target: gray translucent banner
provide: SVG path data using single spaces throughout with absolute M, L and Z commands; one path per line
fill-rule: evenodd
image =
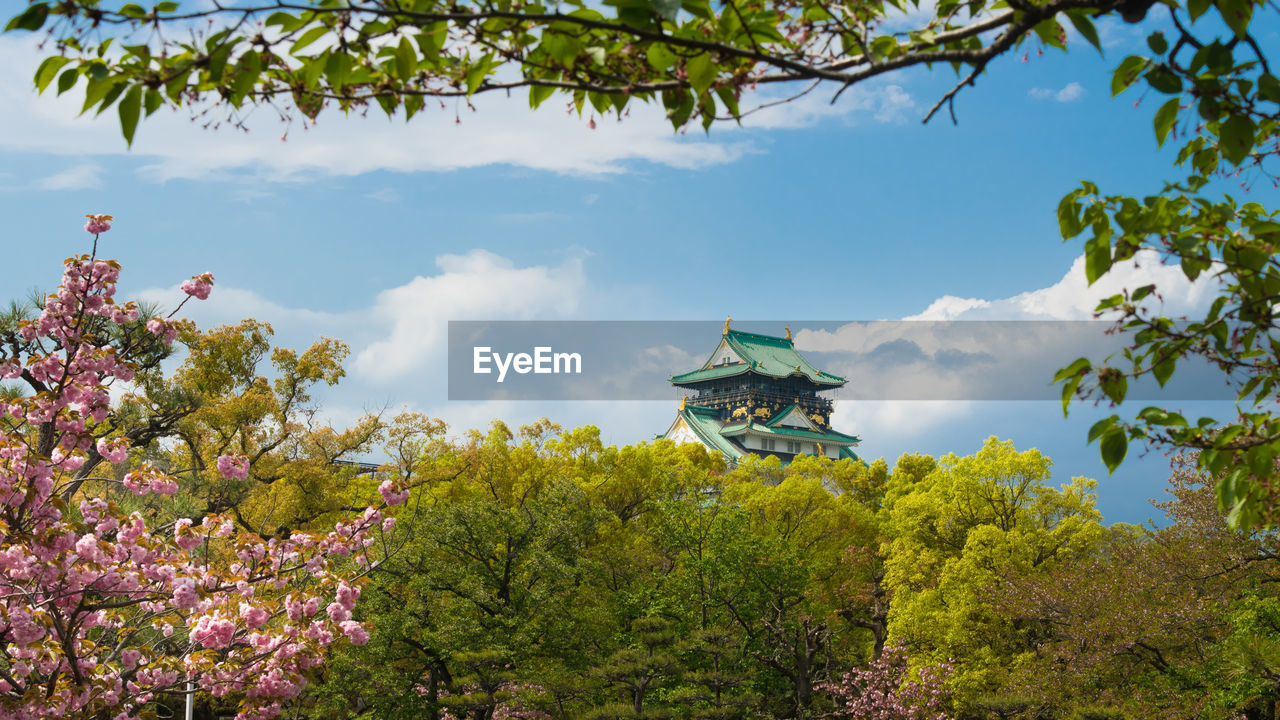
M 1115 325 L 1100 321 L 994 321 L 732 322 L 732 330 L 783 338 L 789 326 L 795 349 L 817 369 L 848 379 L 844 387 L 827 394 L 838 400 L 1059 400 L 1060 388 L 1050 382 L 1055 372 L 1082 355 L 1098 362 L 1122 348 L 1129 336 L 1108 333 Z M 672 386 L 670 377 L 702 368 L 720 344 L 725 323 L 704 321 L 450 321 L 448 328 L 448 398 L 461 401 L 492 400 L 672 400 L 685 392 Z M 1186 361 L 1163 389 L 1150 380 L 1130 383 L 1128 400 L 1167 402 L 1234 399 L 1234 393 L 1217 370 L 1198 362 Z

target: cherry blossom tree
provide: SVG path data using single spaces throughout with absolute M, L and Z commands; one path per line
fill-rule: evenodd
M 908 657 L 905 649 L 899 646 L 889 646 L 865 668 L 853 670 L 843 675 L 839 681 L 822 686 L 821 690 L 827 691 L 838 706 L 830 716 L 842 720 L 953 720 L 947 709 L 950 699 L 944 683 L 951 669 L 948 664 L 921 668 L 913 677 L 908 666 Z
M 111 229 L 112 217 L 93 214 L 84 229 L 93 235 L 93 252 L 67 259 L 60 288 L 48 296 L 38 317 L 19 325 L 22 342 L 0 350 L 0 379 L 24 381 L 35 392 L 0 395 L 0 718 L 139 718 L 163 695 L 199 691 L 218 697 L 239 697 L 239 719 L 272 719 L 305 685 L 307 673 L 323 662 L 325 649 L 343 638 L 360 645 L 368 640 L 367 630 L 351 616 L 360 594 L 359 576 L 377 563 L 370 553 L 377 533 L 395 524 L 382 511 L 405 500 L 409 490 L 389 480 L 379 488 L 383 500 L 324 534 L 295 533 L 269 538 L 237 531 L 231 518 L 221 514 L 163 519 L 125 511 L 95 490 L 117 483 L 138 497 L 167 497 L 178 491 L 179 478 L 150 465 L 131 462 L 133 438 L 109 434 L 112 389 L 131 380 L 151 345 L 173 342 L 178 320 L 143 316 L 137 304 L 114 299 L 121 264 L 96 257 L 100 236 Z M 207 299 L 215 280 L 206 272 L 181 284 L 189 298 Z M 245 476 L 245 457 L 222 456 L 216 466 L 227 478 Z M 106 462 L 128 472 L 89 476 L 80 471 L 90 461 L 100 467 Z

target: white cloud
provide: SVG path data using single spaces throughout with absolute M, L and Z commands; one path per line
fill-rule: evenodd
M 430 374 L 443 378 L 445 337 L 448 320 L 499 319 L 521 320 L 565 317 L 578 309 L 586 281 L 581 257 L 573 257 L 556 266 L 538 265 L 518 267 L 509 259 L 478 248 L 463 255 L 441 255 L 434 260 L 439 273 L 420 275 L 404 284 L 382 291 L 370 307 L 335 313 L 283 306 L 250 290 L 218 285 L 207 301 L 189 301 L 180 312 L 202 327 L 235 323 L 247 317 L 269 322 L 285 337 L 278 338 L 283 344 L 311 342 L 318 334 L 343 339 L 354 347 L 353 378 L 379 386 L 434 367 Z M 186 297 L 177 285 L 166 288 L 150 288 L 137 294 L 137 300 L 157 305 L 165 315 Z
M 474 250 L 464 255 L 443 255 L 436 259 L 440 274 L 415 278 L 407 284 L 381 292 L 369 314 L 370 319 L 388 330 L 384 338 L 370 344 L 357 354 L 354 364 L 355 372 L 369 381 L 386 382 L 402 378 L 437 358 L 443 348 L 447 320 L 490 319 L 524 320 L 547 317 L 565 317 L 577 309 L 585 283 L 581 258 L 572 258 L 556 267 L 541 266 L 517 267 L 508 259 L 483 250 Z
M 284 328 L 296 327 L 323 328 L 327 335 L 342 329 L 355 326 L 359 321 L 359 313 L 332 313 L 282 306 L 250 290 L 218 285 L 205 301 L 189 300 L 179 315 L 194 320 L 202 329 L 221 324 L 232 324 L 246 318 L 262 320 Z M 136 299 L 156 306 L 166 315 L 187 297 L 177 284 L 168 288 L 149 288 L 138 293 Z
M 92 163 L 77 165 L 58 173 L 46 177 L 36 181 L 36 187 L 45 190 L 72 190 L 96 188 L 101 185 L 101 167 Z
M 1132 290 L 1148 284 L 1155 284 L 1163 299 L 1164 312 L 1174 315 L 1181 315 L 1206 306 L 1215 294 L 1219 283 L 1208 273 L 1202 275 L 1193 283 L 1188 281 L 1179 266 L 1162 264 L 1159 257 L 1152 251 L 1141 251 L 1133 260 L 1118 264 L 1091 286 L 1086 281 L 1083 257 L 1077 258 L 1062 279 L 1053 285 L 1002 299 L 963 298 L 947 295 L 938 298 L 922 312 L 904 320 L 1009 320 L 1032 319 L 1081 320 L 1092 319 L 1094 309 L 1100 300 L 1125 290 Z
M 879 100 L 879 106 L 874 115 L 876 120 L 886 123 L 901 123 L 906 121 L 908 113 L 916 108 L 915 102 L 910 95 L 897 85 L 886 85 Z
M 1062 103 L 1067 103 L 1076 101 L 1081 99 L 1086 95 L 1086 91 L 1084 87 L 1075 81 L 1069 83 L 1060 90 L 1055 90 L 1036 87 L 1032 88 L 1028 91 L 1028 96 L 1037 100 L 1052 100 Z
M 973 414 L 975 403 L 964 401 L 836 401 L 830 426 L 843 432 L 866 438 L 875 438 L 881 441 L 890 437 L 898 441 L 922 436 L 944 424 L 954 422 Z
M 1047 287 L 1000 299 L 965 298 L 947 295 L 937 299 L 923 312 L 898 321 L 854 322 L 832 329 L 801 329 L 796 335 L 796 346 L 803 352 L 832 354 L 820 363 L 830 372 L 858 379 L 850 389 L 860 401 L 964 401 L 1052 399 L 1056 391 L 1048 381 L 1065 362 L 1082 355 L 1099 359 L 1111 355 L 1129 342 L 1126 335 L 1112 333 L 1113 323 L 1093 320 L 1093 310 L 1102 298 L 1154 283 L 1158 296 L 1152 296 L 1149 308 L 1174 317 L 1204 310 L 1215 295 L 1218 281 L 1204 275 L 1194 283 L 1187 281 L 1179 267 L 1162 265 L 1154 251 L 1144 251 L 1133 261 L 1118 265 L 1092 288 L 1086 284 L 1082 259 L 1075 262 L 1061 280 Z M 1197 380 L 1175 389 L 1187 399 L 1216 399 L 1216 386 Z M 1133 397 L 1156 391 L 1154 384 L 1131 389 Z
M 489 95 L 473 97 L 474 112 L 464 102 L 429 105 L 412 123 L 381 117 L 376 110 L 344 116 L 336 112 L 324 112 L 318 124 L 277 125 L 273 115 L 261 109 L 251 120 L 251 131 L 204 129 L 204 120 L 193 122 L 188 109 L 159 111 L 141 125 L 131 155 L 148 159 L 141 172 L 150 180 L 232 178 L 242 181 L 246 171 L 267 180 L 294 180 L 317 174 L 354 175 L 379 170 L 404 172 L 439 171 L 503 164 L 567 174 L 600 175 L 621 172 L 637 160 L 691 170 L 731 162 L 754 150 L 753 137 L 725 122 L 710 140 L 700 133 L 674 134 L 659 103 L 637 103 L 623 123 L 598 119 L 596 129 L 588 130 L 587 119 L 563 112 L 555 101 L 531 112 L 523 98 Z M 0 77 L 0 148 L 65 155 L 106 155 L 127 153 L 114 112 L 78 117 L 82 93 L 76 89 L 61 97 L 36 95 L 29 79 L 40 58 L 29 39 L 0 38 L 0 64 L 13 70 Z M 822 88 L 797 102 L 770 107 L 745 119 L 744 126 L 757 130 L 804 127 L 834 116 L 851 123 L 863 116 L 882 122 L 899 122 L 915 104 L 903 88 L 892 84 L 853 88 L 832 105 L 833 88 Z M 774 87 L 743 98 L 743 108 L 774 99 Z

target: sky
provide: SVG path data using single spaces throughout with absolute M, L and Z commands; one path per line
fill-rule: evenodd
M 445 419 L 456 433 L 500 419 L 515 425 L 546 416 L 568 427 L 593 423 L 609 443 L 641 442 L 667 430 L 676 401 L 449 402 L 444 347 L 448 320 L 747 320 L 801 330 L 805 321 L 1087 318 L 1101 291 L 1085 287 L 1077 242 L 1062 243 L 1054 214 L 1059 198 L 1087 177 L 1108 193 L 1148 194 L 1176 175 L 1170 151 L 1157 151 L 1150 125 L 1156 97 L 1109 96 L 1110 70 L 1155 27 L 1102 21 L 1103 57 L 1072 35 L 1069 52 L 1006 54 L 956 100 L 957 126 L 943 114 L 923 126 L 924 112 L 956 82 L 950 71 L 913 71 L 850 90 L 835 104 L 818 92 L 733 124 L 675 134 L 656 108 L 637 108 L 624 120 L 572 116 L 554 99 L 532 113 L 523 97 L 477 97 L 474 110 L 449 104 L 404 121 L 325 113 L 315 126 L 285 125 L 265 110 L 249 118 L 250 131 L 207 129 L 184 113 L 163 111 L 142 124 L 132 149 L 126 149 L 111 111 L 99 118 L 77 117 L 79 100 L 36 96 L 29 80 L 40 58 L 30 38 L 0 35 L 0 212 L 5 216 L 3 297 L 55 285 L 63 257 L 87 250 L 84 213 L 114 213 L 118 223 L 103 239 L 103 253 L 123 262 L 122 294 L 172 306 L 181 300 L 180 281 L 207 271 L 218 279 L 213 296 L 188 314 L 205 327 L 253 316 L 271 322 L 281 345 L 303 348 L 320 336 L 341 338 L 352 347 L 347 379 L 319 395 L 326 417 L 341 425 L 368 411 L 412 409 Z M 1091 423 L 1111 410 L 1076 404 L 1066 420 L 1057 401 L 859 400 L 857 367 L 837 404 L 833 427 L 862 437 L 861 456 L 892 461 L 905 452 L 970 454 L 991 434 L 1053 457 L 1055 479 L 1098 478 L 1098 504 L 1108 520 L 1140 522 L 1156 513 L 1147 500 L 1162 495 L 1169 459 L 1140 449 L 1111 477 L 1084 438 Z M 1178 283 L 1173 270 L 1148 263 L 1116 273 L 1113 289 L 1162 279 L 1175 310 L 1201 308 L 1212 290 Z M 1178 402 L 1187 413 L 1223 416 L 1230 404 Z M 1265 202 L 1274 192 L 1256 187 L 1250 193 Z M 1264 46 L 1277 44 L 1273 29 L 1260 38 Z

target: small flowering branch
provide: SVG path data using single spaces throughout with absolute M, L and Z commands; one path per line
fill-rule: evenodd
M 95 236 L 95 254 L 68 259 L 59 291 L 49 296 L 39 317 L 19 327 L 29 353 L 0 360 L 0 379 L 24 378 L 42 391 L 0 403 L 0 695 L 0 718 L 134 718 L 161 693 L 182 693 L 187 682 L 216 697 L 239 696 L 239 719 L 264 720 L 274 717 L 303 689 L 306 675 L 322 662 L 325 649 L 343 637 L 356 644 L 368 641 L 367 630 L 351 616 L 360 592 L 355 575 L 375 564 L 369 553 L 374 531 L 392 524 L 382 510 L 407 499 L 408 490 L 392 482 L 380 488 L 384 502 L 340 523 L 326 534 L 294 533 L 285 538 L 238 533 L 231 517 L 216 515 L 150 528 L 140 513 L 127 514 L 108 499 L 82 494 L 80 470 L 90 457 L 114 464 L 127 463 L 133 443 L 128 437 L 102 438 L 94 430 L 111 416 L 109 383 L 133 378 L 134 369 L 111 344 L 91 341 L 94 328 L 138 322 L 137 305 L 112 301 L 120 264 L 96 258 L 96 240 L 110 228 L 111 216 L 94 215 L 84 228 Z M 126 474 L 121 484 L 137 496 L 172 495 L 178 490 L 177 478 L 144 464 Z M 223 454 L 215 463 L 223 477 L 243 479 L 248 473 L 249 458 Z M 183 284 L 190 297 L 207 298 L 214 279 L 206 273 Z M 173 342 L 172 322 L 152 318 L 145 326 L 161 343 Z

